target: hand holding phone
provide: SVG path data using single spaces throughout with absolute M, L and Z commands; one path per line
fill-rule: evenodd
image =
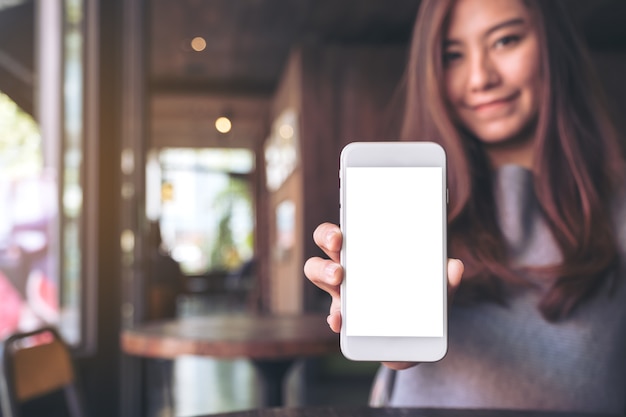
M 344 269 L 344 277 L 341 287 L 341 350 L 348 359 L 359 360 L 428 362 L 442 359 L 447 349 L 446 201 L 447 197 L 445 153 L 439 145 L 427 142 L 356 142 L 346 146 L 342 152 L 340 169 L 341 185 L 341 229 L 343 236 L 341 263 Z

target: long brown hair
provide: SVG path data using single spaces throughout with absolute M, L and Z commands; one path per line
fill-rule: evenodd
M 561 264 L 534 270 L 550 278 L 552 284 L 540 302 L 539 308 L 545 318 L 552 321 L 566 317 L 574 308 L 598 289 L 618 264 L 619 256 L 610 209 L 614 193 L 622 181 L 623 163 L 617 135 L 606 115 L 605 104 L 590 64 L 590 59 L 563 4 L 557 0 L 524 0 L 537 20 L 541 48 L 543 87 L 537 126 L 533 174 L 535 191 L 541 210 L 562 254 Z M 484 150 L 479 141 L 452 120 L 445 97 L 443 70 L 443 39 L 449 14 L 455 0 L 422 0 L 414 30 L 405 80 L 405 112 L 401 136 L 403 140 L 428 140 L 440 143 L 447 152 L 448 164 L 450 254 L 463 260 L 467 269 L 458 295 L 471 299 L 504 300 L 503 281 L 521 283 L 520 273 L 510 266 L 504 239 L 496 221 L 491 168 Z

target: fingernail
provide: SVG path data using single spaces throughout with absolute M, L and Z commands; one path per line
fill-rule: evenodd
M 332 263 L 325 268 L 325 273 L 328 279 L 334 279 L 335 275 L 335 273 L 337 270 L 339 266 L 338 264 Z
M 332 241 L 334 237 L 335 233 L 336 232 L 331 232 L 327 234 L 326 239 L 326 245 L 329 246 L 332 244 Z
M 462 261 L 460 259 L 452 258 L 452 261 L 456 263 L 458 267 L 464 267 L 464 265 Z

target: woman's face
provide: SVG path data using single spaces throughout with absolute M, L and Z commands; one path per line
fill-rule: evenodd
M 538 111 L 538 104 L 541 86 L 540 78 L 540 51 L 537 29 L 529 8 L 520 0 L 457 0 L 450 16 L 449 24 L 444 41 L 444 66 L 447 98 L 457 121 L 487 145 L 511 143 L 532 143 Z

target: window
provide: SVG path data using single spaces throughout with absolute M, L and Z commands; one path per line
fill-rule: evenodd
M 148 218 L 160 221 L 163 242 L 186 274 L 198 275 L 211 271 L 232 271 L 253 257 L 254 237 L 254 207 L 251 187 L 250 176 L 254 170 L 254 153 L 244 149 L 195 149 L 167 148 L 152 154 L 148 159 L 146 176 L 148 193 L 147 200 Z
M 95 330 L 89 321 L 94 316 L 87 310 L 89 293 L 93 295 L 95 287 L 87 281 L 86 258 L 93 265 L 94 254 L 85 254 L 80 248 L 88 247 L 95 252 L 98 248 L 85 243 L 94 232 L 88 229 L 84 213 L 85 200 L 83 195 L 88 179 L 92 184 L 96 178 L 88 175 L 85 162 L 89 150 L 96 146 L 93 140 L 87 140 L 84 127 L 95 98 L 86 91 L 95 91 L 97 86 L 86 87 L 84 74 L 95 66 L 93 59 L 85 59 L 86 33 L 85 0 L 21 0 L 0 3 L 0 166 L 0 297 L 3 301 L 0 317 L 14 317 L 10 323 L 0 323 L 0 336 L 16 329 L 28 330 L 43 322 L 57 324 L 65 339 L 76 347 L 86 348 L 93 339 L 89 337 Z M 5 296 L 12 299 L 13 303 L 4 303 Z M 96 22 L 92 15 L 89 24 Z

